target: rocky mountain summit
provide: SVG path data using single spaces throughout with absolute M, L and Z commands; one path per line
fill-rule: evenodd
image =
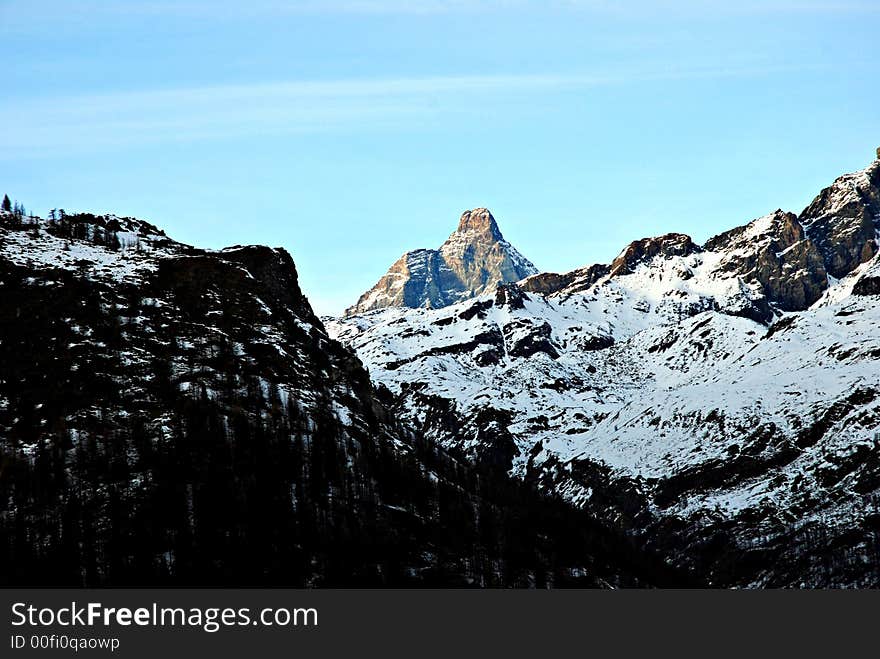
M 329 322 L 328 333 L 354 348 L 374 378 L 394 393 L 398 415 L 456 455 L 515 476 L 586 511 L 664 555 L 670 564 L 720 586 L 878 586 L 880 582 L 880 291 L 880 224 L 880 159 L 863 170 L 837 179 L 799 215 L 779 210 L 698 244 L 681 233 L 635 240 L 609 264 L 589 265 L 564 274 L 542 273 L 440 310 L 393 308 Z
M 492 214 L 485 207 L 463 212 L 457 229 L 438 250 L 421 249 L 405 253 L 372 288 L 361 296 L 357 303 L 346 311 L 347 316 L 388 307 L 401 306 L 413 308 L 441 308 L 478 295 L 502 283 L 514 282 L 536 273 L 537 269 L 504 239 Z
M 842 278 L 862 263 L 866 262 L 878 252 L 877 233 L 880 225 L 880 158 L 864 170 L 839 177 L 831 186 L 822 191 L 816 198 L 801 214 L 800 220 L 808 236 L 821 252 L 828 274 L 835 278 Z

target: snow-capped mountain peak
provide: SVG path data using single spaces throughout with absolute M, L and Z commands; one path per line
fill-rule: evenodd
M 388 307 L 441 308 L 483 293 L 502 283 L 515 282 L 538 272 L 534 265 L 505 240 L 491 212 L 484 207 L 463 212 L 457 228 L 439 249 L 420 249 L 406 253 L 392 265 L 388 272 L 346 312 L 347 316 Z

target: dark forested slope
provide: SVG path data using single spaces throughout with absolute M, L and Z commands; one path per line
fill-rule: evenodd
M 392 418 L 384 392 L 375 390 L 355 353 L 329 338 L 299 288 L 294 263 L 285 251 L 253 246 L 206 252 L 177 243 L 149 223 L 111 216 L 75 215 L 44 221 L 0 214 L 0 583 L 5 586 L 188 585 L 224 586 L 455 585 L 525 586 L 687 583 L 685 575 L 672 573 L 616 533 L 557 501 L 540 497 L 505 475 L 455 458 Z

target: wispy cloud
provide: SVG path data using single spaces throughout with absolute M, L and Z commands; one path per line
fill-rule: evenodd
M 245 2 L 238 0 L 125 0 L 78 0 L 75 4 L 62 0 L 48 0 L 38 3 L 27 0 L 6 0 L 0 8 L 13 15 L 38 15 L 59 20 L 72 16 L 95 15 L 168 15 L 181 17 L 194 16 L 212 18 L 270 15 L 325 14 L 386 14 L 431 15 L 445 13 L 461 13 L 516 9 L 541 5 L 530 0 L 252 0 Z M 551 3 L 563 8 L 566 2 Z
M 622 71 L 575 75 L 568 74 L 458 76 L 416 78 L 278 82 L 52 97 L 6 104 L 0 111 L 0 140 L 5 146 L 3 157 L 38 156 L 62 152 L 91 151 L 149 143 L 212 139 L 251 135 L 272 135 L 345 130 L 407 129 L 431 126 L 449 116 L 485 111 L 487 106 L 504 107 L 503 99 L 544 99 L 547 94 L 603 86 L 708 78 L 761 75 L 790 70 L 779 66 L 752 65 L 739 67 Z
M 40 3 L 29 0 L 7 0 L 0 5 L 0 12 L 10 16 L 37 16 L 52 20 L 64 20 L 75 16 L 98 15 L 148 15 L 197 16 L 208 19 L 230 17 L 309 14 L 358 14 L 431 15 L 453 13 L 478 13 L 523 10 L 591 12 L 638 16 L 657 14 L 724 15 L 770 13 L 880 13 L 880 4 L 873 0 L 744 0 L 737 2 L 726 0 L 636 0 L 625 2 L 618 0 L 248 0 L 145 0 L 79 0 L 73 4 L 65 0 L 46 0 Z

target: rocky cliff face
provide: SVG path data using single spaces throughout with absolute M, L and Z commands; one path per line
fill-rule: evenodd
M 746 225 L 721 234 L 707 241 L 704 249 L 724 255 L 717 266 L 718 272 L 736 276 L 747 282 L 758 284 L 764 297 L 778 309 L 786 311 L 802 310 L 807 308 L 819 299 L 828 286 L 827 274 L 822 254 L 812 240 L 808 238 L 796 215 L 778 210 Z
M 631 274 L 640 265 L 648 262 L 657 257 L 668 259 L 675 256 L 684 257 L 701 252 L 700 248 L 694 244 L 688 235 L 673 233 L 657 237 L 647 238 L 635 241 L 628 246 L 615 258 L 610 267 L 610 276 L 617 276 Z
M 524 291 L 548 295 L 565 289 L 570 292 L 575 292 L 587 289 L 610 272 L 610 266 L 606 264 L 596 264 L 565 273 L 541 273 L 529 277 L 519 283 L 519 287 Z
M 864 170 L 839 177 L 832 185 L 824 189 L 802 213 L 800 219 L 810 239 L 816 244 L 824 259 L 828 274 L 836 278 L 842 278 L 860 264 L 870 260 L 878 251 L 878 234 L 880 230 L 880 159 Z
M 358 300 L 357 304 L 346 311 L 346 316 L 393 306 L 435 308 L 441 308 L 477 295 L 501 283 L 514 282 L 536 273 L 535 267 L 504 239 L 492 214 L 485 207 L 463 212 L 457 229 L 438 250 L 421 249 L 404 254 L 375 285 Z
M 374 378 L 394 392 L 401 415 L 439 443 L 479 463 L 490 463 L 625 529 L 639 541 L 658 549 L 675 565 L 723 586 L 880 586 L 880 335 L 880 283 L 875 224 L 879 161 L 862 171 L 840 178 L 798 217 L 781 209 L 697 245 L 681 233 L 634 241 L 609 265 L 588 266 L 565 274 L 537 274 L 516 285 L 523 293 L 515 296 L 508 287 L 437 311 L 392 309 L 330 323 L 327 330 L 358 351 Z

